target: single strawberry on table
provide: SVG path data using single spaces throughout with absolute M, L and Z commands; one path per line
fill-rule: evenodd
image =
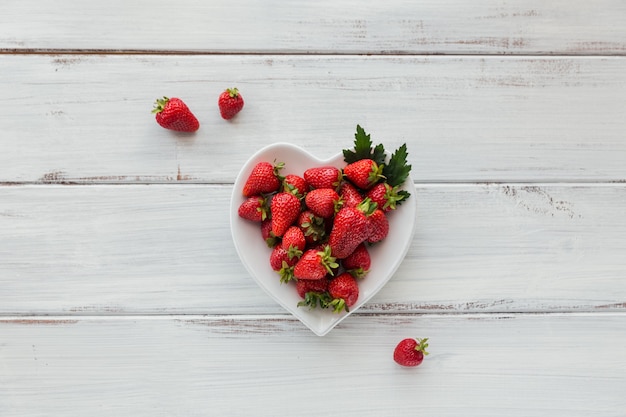
M 185 132 L 194 132 L 198 130 L 200 125 L 198 120 L 183 101 L 178 98 L 169 98 L 164 96 L 164 97 L 156 100 L 155 105 L 152 111 L 158 124 L 164 128 L 176 131 Z
M 393 356 L 395 362 L 402 366 L 409 367 L 414 367 L 419 365 L 423 362 L 424 356 L 430 354 L 426 351 L 428 338 L 418 339 L 420 338 L 406 338 L 399 342 L 395 348 Z
M 237 88 L 229 88 L 220 94 L 218 101 L 218 105 L 222 118 L 227 120 L 231 119 L 243 109 L 244 103 L 243 97 L 242 97 Z

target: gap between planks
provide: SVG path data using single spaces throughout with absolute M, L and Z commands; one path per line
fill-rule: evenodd
M 280 314 L 204 314 L 165 313 L 161 314 L 155 313 L 151 314 L 139 313 L 122 313 L 118 314 L 104 312 L 100 314 L 83 314 L 79 313 L 46 315 L 18 314 L 5 315 L 0 313 L 0 325 L 5 324 L 70 324 L 79 322 L 109 320 L 149 320 L 220 321 L 236 320 L 241 321 L 299 321 L 296 317 L 288 313 Z M 423 312 L 415 313 L 405 312 L 383 313 L 379 312 L 373 313 L 355 311 L 351 316 L 358 317 L 423 317 L 438 318 L 457 317 L 467 319 L 513 319 L 527 316 L 538 317 L 542 316 L 547 317 L 626 317 L 626 311 L 587 311 L 583 312 L 577 311 L 565 312 L 561 311 L 555 312 L 544 311 L 538 312 L 496 312 L 492 313 L 462 312 L 440 312 L 433 313 Z
M 57 186 L 134 186 L 157 185 L 198 186 L 230 187 L 234 186 L 234 182 L 211 182 L 199 180 L 183 180 L 165 179 L 150 181 L 135 181 L 131 180 L 127 181 L 122 179 L 118 181 L 96 180 L 88 180 L 67 178 L 68 179 L 29 181 L 0 181 L 0 187 L 32 187 Z M 441 181 L 436 180 L 428 181 L 414 181 L 415 187 L 458 187 L 514 185 L 520 187 L 527 186 L 600 187 L 621 187 L 626 186 L 626 179 L 605 181 L 583 180 L 578 179 L 570 181 L 563 179 L 562 180 L 550 181 L 508 180 L 489 181 L 479 180 Z
M 578 53 L 574 52 L 568 53 L 559 52 L 557 53 L 536 51 L 532 53 L 498 52 L 488 53 L 446 52 L 429 52 L 425 51 L 419 52 L 389 51 L 361 51 L 357 50 L 349 51 L 282 51 L 277 50 L 263 51 L 208 51 L 186 50 L 126 50 L 104 49 L 21 49 L 1 48 L 0 55 L 116 55 L 167 56 L 304 56 L 327 57 L 373 56 L 392 57 L 396 56 L 403 57 L 447 57 L 460 58 L 464 57 L 473 58 L 501 57 L 505 56 L 516 57 L 545 57 L 556 58 L 561 57 L 565 58 L 586 57 L 611 57 L 622 58 L 626 57 L 626 52 L 602 53 L 604 52 L 591 53 L 587 51 Z

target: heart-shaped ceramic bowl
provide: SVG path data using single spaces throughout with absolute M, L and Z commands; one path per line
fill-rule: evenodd
M 323 336 L 374 296 L 391 278 L 407 253 L 413 237 L 416 218 L 416 199 L 414 183 L 409 176 L 402 188 L 412 194 L 410 198 L 389 214 L 389 233 L 386 239 L 379 243 L 370 247 L 371 265 L 370 271 L 359 283 L 359 297 L 357 303 L 347 312 L 335 313 L 330 309 L 312 309 L 296 306 L 301 300 L 292 284 L 281 284 L 277 272 L 270 267 L 269 258 L 271 251 L 261 236 L 260 225 L 243 219 L 238 216 L 238 208 L 245 199 L 242 194 L 243 187 L 254 166 L 261 161 L 286 163 L 281 175 L 294 174 L 302 176 L 305 170 L 312 167 L 332 165 L 342 169 L 346 164 L 341 153 L 327 160 L 318 159 L 303 149 L 294 145 L 285 143 L 277 143 L 261 149 L 248 160 L 241 170 L 235 182 L 231 200 L 230 214 L 231 230 L 235 247 L 242 262 L 259 286 L 317 335 Z

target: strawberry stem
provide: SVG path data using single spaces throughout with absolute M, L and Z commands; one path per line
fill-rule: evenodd
M 239 93 L 237 88 L 235 87 L 233 88 L 229 88 L 226 90 L 229 94 L 231 98 L 235 98 L 237 97 Z
M 422 338 L 424 339 L 416 338 L 416 340 L 418 343 L 415 348 L 416 351 L 421 351 L 424 355 L 428 355 L 429 354 L 425 349 L 429 346 L 427 342 L 428 340 L 428 338 Z
M 162 112 L 165 108 L 170 99 L 168 97 L 164 96 L 162 97 L 164 98 L 156 99 L 154 107 L 152 111 L 153 114 Z
M 336 257 L 331 256 L 331 249 L 329 245 L 326 245 L 323 251 L 319 251 L 318 254 L 321 258 L 321 263 L 325 268 L 330 275 L 334 275 L 332 269 L 337 267 L 338 269 L 339 265 L 336 261 Z

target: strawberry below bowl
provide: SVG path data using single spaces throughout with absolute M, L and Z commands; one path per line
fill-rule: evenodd
M 242 190 L 246 180 L 255 165 L 260 162 L 284 162 L 285 166 L 280 175 L 294 174 L 301 175 L 309 168 L 330 165 L 342 169 L 346 164 L 341 153 L 327 160 L 317 158 L 298 146 L 286 143 L 276 143 L 260 150 L 251 157 L 242 168 L 235 182 L 231 199 L 230 212 L 231 232 L 235 247 L 242 262 L 257 284 L 275 300 L 318 336 L 324 336 L 337 325 L 373 297 L 391 278 L 403 260 L 413 239 L 416 217 L 416 196 L 414 185 L 410 175 L 401 187 L 412 195 L 389 215 L 389 233 L 386 239 L 368 248 L 371 258 L 371 267 L 369 273 L 359 281 L 359 297 L 355 305 L 351 307 L 349 312 L 336 313 L 329 309 L 297 307 L 301 300 L 292 283 L 281 283 L 279 275 L 271 268 L 269 260 L 271 250 L 262 238 L 259 224 L 242 219 L 238 214 L 238 208 L 245 200 Z

